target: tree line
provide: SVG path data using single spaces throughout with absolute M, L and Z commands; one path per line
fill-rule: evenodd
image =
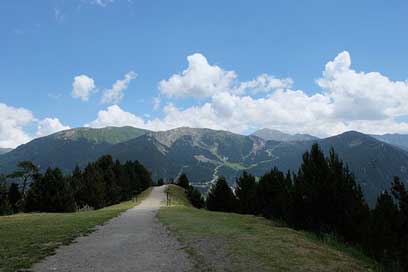
M 129 200 L 134 196 L 152 185 L 152 180 L 150 174 L 144 166 L 137 161 L 128 161 L 122 164 L 119 160 L 114 161 L 110 155 L 104 155 L 94 162 L 89 163 L 83 170 L 77 166 L 70 175 L 64 175 L 59 168 L 48 168 L 44 173 L 40 173 L 38 168 L 32 163 L 27 161 L 18 163 L 18 170 L 7 176 L 0 176 L 0 215 L 16 213 L 21 211 L 28 212 L 71 212 L 83 209 L 98 209 L 124 201 Z M 4 181 L 8 178 L 17 179 L 21 179 L 21 185 L 14 183 L 9 184 Z
M 327 158 L 316 143 L 303 156 L 303 161 L 297 173 L 283 172 L 276 168 L 266 173 L 258 179 L 244 171 L 240 177 L 236 179 L 235 188 L 231 188 L 224 177 L 219 177 L 209 190 L 205 202 L 198 206 L 213 211 L 232 212 L 257 215 L 282 222 L 295 229 L 313 232 L 321 236 L 329 235 L 340 241 L 360 248 L 369 256 L 382 263 L 386 270 L 393 271 L 408 271 L 408 193 L 404 184 L 396 177 L 392 183 L 391 192 L 385 191 L 379 195 L 375 208 L 370 209 L 365 200 L 361 189 L 349 169 L 332 149 Z M 187 177 L 184 175 L 177 183 L 191 192 Z M 194 199 L 203 199 L 196 189 Z

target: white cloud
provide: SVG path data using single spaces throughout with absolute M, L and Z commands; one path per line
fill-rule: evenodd
M 37 120 L 30 110 L 23 108 L 16 108 L 0 102 L 0 148 L 14 148 L 31 140 L 35 137 L 45 136 L 58 131 L 66 129 L 70 128 L 61 124 L 58 118 L 46 118 L 42 120 Z M 35 134 L 29 132 L 30 128 L 37 126 L 37 130 Z
M 293 84 L 293 80 L 290 78 L 285 78 L 281 79 L 265 74 L 261 74 L 255 79 L 250 81 L 244 82 L 241 83 L 236 90 L 235 93 L 239 94 L 243 94 L 247 92 L 248 90 L 252 93 L 255 94 L 261 92 L 268 92 L 272 90 L 284 89 L 291 88 Z
M 0 103 L 0 147 L 7 148 L 14 148 L 19 145 L 28 141 L 31 139 L 30 135 L 24 131 L 24 127 L 30 124 L 35 120 L 32 112 L 26 109 L 22 108 L 15 108 L 2 103 Z
M 254 94 L 260 92 L 267 92 L 278 89 L 290 88 L 293 84 L 293 80 L 289 78 L 280 79 L 263 73 L 253 80 L 236 84 L 237 74 L 233 71 L 226 71 L 218 66 L 209 64 L 205 56 L 196 53 L 187 57 L 189 67 L 180 74 L 174 74 L 167 80 L 160 81 L 159 86 L 161 93 L 169 97 L 192 97 L 199 98 L 210 97 L 222 92 L 229 92 L 242 95 L 249 91 Z
M 201 54 L 197 53 L 187 57 L 189 67 L 180 74 L 174 74 L 167 80 L 160 81 L 159 88 L 162 94 L 171 97 L 187 97 L 189 96 L 198 98 L 207 97 L 229 88 L 236 76 L 235 72 L 231 71 L 226 71 L 217 66 L 209 65 L 206 57 Z
M 349 130 L 357 130 L 368 133 L 380 133 L 393 132 L 408 133 L 408 123 L 395 121 L 400 116 L 408 116 L 408 81 L 393 81 L 378 72 L 357 72 L 351 68 L 351 58 L 349 52 L 342 52 L 334 60 L 327 63 L 320 79 L 316 81 L 322 91 L 311 95 L 301 90 L 292 90 L 293 81 L 289 78 L 280 79 L 264 74 L 260 75 L 251 81 L 239 83 L 235 72 L 225 70 L 217 66 L 210 66 L 205 57 L 197 53 L 188 57 L 189 65 L 187 69 L 180 74 L 175 74 L 165 81 L 160 81 L 159 88 L 161 93 L 171 97 L 176 96 L 209 97 L 208 101 L 201 105 L 195 105 L 182 109 L 171 103 L 163 107 L 164 118 L 149 120 L 138 117 L 138 126 L 154 130 L 161 129 L 168 129 L 181 126 L 204 127 L 229 130 L 239 133 L 244 133 L 251 130 L 264 127 L 274 128 L 293 133 L 300 132 L 309 133 L 320 136 L 334 135 Z M 250 96 L 257 93 L 264 94 L 257 98 Z
M 87 0 L 89 3 L 97 5 L 103 7 L 105 7 L 114 2 L 116 0 Z
M 144 120 L 131 113 L 127 112 L 123 110 L 117 105 L 111 105 L 106 110 L 102 110 L 98 112 L 97 119 L 85 125 L 86 126 L 97 128 L 112 126 L 116 127 L 125 126 L 144 127 Z
M 94 80 L 86 75 L 82 74 L 75 77 L 74 76 L 74 80 L 72 84 L 72 93 L 71 93 L 74 98 L 78 98 L 82 100 L 83 101 L 88 101 L 89 97 L 92 93 L 96 91 L 95 89 L 95 85 Z
M 321 79 L 317 80 L 317 84 L 324 90 L 325 94 L 331 98 L 334 109 L 335 117 L 342 121 L 365 120 L 383 120 L 399 116 L 408 114 L 408 81 L 392 81 L 385 76 L 377 72 L 357 72 L 351 68 L 351 57 L 346 51 L 339 54 L 334 60 L 327 63 Z
M 49 135 L 55 133 L 59 131 L 70 129 L 70 127 L 68 126 L 63 125 L 58 118 L 45 118 L 45 119 L 38 121 L 37 128 L 36 136 L 40 137 Z
M 136 73 L 132 71 L 131 71 L 126 74 L 125 73 L 124 79 L 118 80 L 113 84 L 111 89 L 105 90 L 102 97 L 101 102 L 107 104 L 116 104 L 120 102 L 123 99 L 124 95 L 123 91 L 128 88 L 129 85 L 131 81 L 137 77 Z

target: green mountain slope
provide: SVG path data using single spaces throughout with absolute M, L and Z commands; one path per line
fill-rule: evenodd
M 7 153 L 13 150 L 10 148 L 0 148 L 0 155 Z
M 385 134 L 383 135 L 370 135 L 373 137 L 381 141 L 397 146 L 407 151 L 408 151 L 408 135 L 404 134 Z
M 0 172 L 9 172 L 13 170 L 18 161 L 27 160 L 33 161 L 36 164 L 43 170 L 50 166 L 54 167 L 57 166 L 65 170 L 72 170 L 76 164 L 83 165 L 89 161 L 94 160 L 98 157 L 106 153 L 108 149 L 114 145 L 140 136 L 148 131 L 131 127 L 108 127 L 99 129 L 87 128 L 82 128 L 72 129 L 56 133 L 49 136 L 38 138 L 26 144 L 20 146 L 12 151 L 0 156 Z

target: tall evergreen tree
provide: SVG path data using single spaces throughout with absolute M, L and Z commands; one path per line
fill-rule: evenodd
M 213 211 L 217 211 L 232 212 L 237 210 L 235 196 L 232 190 L 229 186 L 224 177 L 219 177 L 216 182 L 212 186 L 208 193 L 206 204 L 208 209 Z
M 238 208 L 238 212 L 245 214 L 256 214 L 256 204 L 257 184 L 254 176 L 245 171 L 243 173 L 236 181 L 235 196 L 236 194 Z
M 376 207 L 371 211 L 370 220 L 370 226 L 368 230 L 367 238 L 365 244 L 367 251 L 378 260 L 379 260 L 388 267 L 393 267 L 396 260 L 398 250 L 399 238 L 398 228 L 400 224 L 399 219 L 399 213 L 398 208 L 389 192 L 385 192 L 378 197 Z
M 293 197 L 293 203 L 290 221 L 296 227 L 301 228 L 319 233 L 332 233 L 349 241 L 360 242 L 368 219 L 369 213 L 368 207 L 364 199 L 360 188 L 355 181 L 354 177 L 332 149 L 327 160 L 317 144 L 314 144 L 309 152 L 306 152 L 303 157 L 303 162 L 296 178 Z
M 38 173 L 38 167 L 35 165 L 30 161 L 22 161 L 17 163 L 17 170 L 8 176 L 8 177 L 13 178 L 17 178 L 22 179 L 22 195 L 24 198 L 27 189 L 30 184 Z
M 14 183 L 12 183 L 9 188 L 8 195 L 8 200 L 12 208 L 14 213 L 16 213 L 20 210 L 21 206 L 21 202 L 22 196 L 21 192 L 20 192 L 18 184 Z
M 267 173 L 260 178 L 256 194 L 257 207 L 258 212 L 268 218 L 273 218 L 286 221 L 288 218 L 289 209 L 291 202 L 292 181 L 289 172 L 286 177 L 283 172 L 279 171 L 277 168 L 273 168 L 269 173 Z
M 408 231 L 407 233 L 408 225 L 408 192 L 405 187 L 404 183 L 402 183 L 398 177 L 395 177 L 392 183 L 392 193 L 398 203 L 399 212 L 398 243 L 398 261 L 403 271 L 408 271 Z
M 70 187 L 70 184 L 67 178 L 65 178 L 59 168 L 51 169 L 53 168 L 48 168 L 44 175 L 38 175 L 34 181 L 28 193 L 25 205 L 27 211 L 57 212 L 71 212 L 76 210 L 74 195 Z
M 191 204 L 195 207 L 201 209 L 199 208 L 204 208 L 205 205 L 205 201 L 201 193 L 195 188 L 191 184 L 187 190 L 187 196 Z
M 82 175 L 82 171 L 77 164 L 74 169 L 70 178 L 70 183 L 73 193 L 77 209 L 78 208 L 82 208 L 87 205 L 86 201 L 86 197 L 84 188 L 84 184 Z
M 5 176 L 0 174 L 0 215 L 7 215 L 12 213 L 13 211 L 8 199 L 8 187 L 5 181 Z
M 184 173 L 182 173 L 179 177 L 177 181 L 177 185 L 187 190 L 189 188 L 190 184 L 190 183 L 186 174 Z

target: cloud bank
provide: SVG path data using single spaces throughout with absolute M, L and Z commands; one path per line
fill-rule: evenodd
M 219 66 L 211 64 L 204 55 L 198 53 L 187 56 L 187 67 L 182 72 L 177 72 L 158 83 L 158 93 L 151 98 L 152 108 L 160 117 L 151 118 L 149 112 L 139 116 L 116 105 L 124 98 L 124 91 L 137 75 L 132 71 L 126 74 L 123 79 L 116 81 L 111 88 L 103 92 L 101 101 L 110 105 L 97 113 L 96 119 L 84 125 L 91 127 L 122 126 L 131 126 L 154 130 L 164 130 L 183 126 L 222 129 L 244 134 L 263 127 L 278 129 L 290 133 L 306 133 L 323 137 L 337 134 L 350 130 L 356 130 L 366 133 L 408 133 L 408 81 L 395 81 L 378 72 L 367 72 L 353 70 L 350 52 L 344 51 L 326 63 L 320 77 L 316 81 L 316 87 L 319 91 L 314 93 L 294 88 L 294 81 L 290 78 L 280 78 L 266 74 L 261 74 L 249 81 L 240 81 L 237 72 L 225 69 Z M 46 118 L 38 121 L 28 109 L 16 108 L 0 103 L 0 147 L 14 147 L 31 139 L 35 136 L 43 136 L 69 127 L 62 124 L 58 118 Z M 95 90 L 94 80 L 86 75 L 80 75 L 74 78 L 72 95 L 86 102 Z M 38 130 L 33 134 L 27 133 L 27 127 L 34 124 Z M 181 100 L 188 106 L 181 107 L 176 104 Z
M 259 128 L 266 127 L 278 129 L 292 133 L 300 132 L 323 136 L 329 136 L 349 130 L 357 130 L 367 133 L 384 133 L 395 132 L 408 133 L 408 123 L 396 121 L 408 116 L 408 81 L 394 81 L 378 72 L 359 72 L 352 69 L 350 53 L 343 51 L 326 64 L 321 76 L 316 82 L 319 92 L 311 94 L 302 90 L 293 89 L 293 80 L 289 78 L 280 79 L 263 73 L 250 81 L 239 82 L 236 71 L 228 71 L 216 65 L 211 65 L 204 55 L 197 53 L 187 57 L 187 67 L 184 71 L 172 75 L 167 79 L 159 82 L 159 93 L 168 99 L 163 109 L 163 117 L 159 119 L 144 119 L 117 107 L 114 113 L 111 108 L 100 112 L 97 119 L 90 124 L 97 123 L 99 127 L 104 126 L 104 121 L 99 117 L 102 112 L 107 116 L 119 113 L 119 108 L 122 115 L 132 116 L 129 123 L 123 122 L 119 124 L 135 125 L 152 130 L 168 129 L 183 126 L 223 129 L 239 133 L 244 133 Z M 184 98 L 199 99 L 197 104 L 186 108 L 177 107 L 172 100 Z

